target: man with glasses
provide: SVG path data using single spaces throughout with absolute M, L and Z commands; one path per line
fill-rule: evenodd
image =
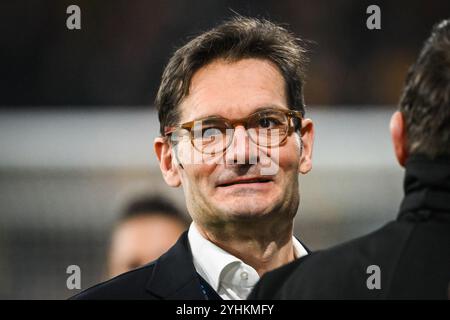
M 154 262 L 81 293 L 77 298 L 86 299 L 245 299 L 261 276 L 266 272 L 288 263 L 307 254 L 307 250 L 293 235 L 293 221 L 299 205 L 298 173 L 305 174 L 310 171 L 314 131 L 312 121 L 304 117 L 303 93 L 305 52 L 297 38 L 283 28 L 265 20 L 236 17 L 195 38 L 176 51 L 164 71 L 156 102 L 159 114 L 161 136 L 155 139 L 154 146 L 164 179 L 170 187 L 183 187 L 188 211 L 194 220 L 189 229 L 170 250 Z

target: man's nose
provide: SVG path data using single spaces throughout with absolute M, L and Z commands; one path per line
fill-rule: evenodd
M 247 131 L 243 125 L 239 125 L 235 127 L 234 132 L 233 139 L 228 149 L 227 147 L 225 158 L 227 164 L 255 164 L 257 161 L 257 147 L 250 139 Z

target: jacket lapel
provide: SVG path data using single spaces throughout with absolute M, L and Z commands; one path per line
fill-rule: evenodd
M 151 276 L 147 284 L 146 289 L 155 295 L 163 299 L 204 300 L 205 297 L 201 289 L 200 282 L 198 275 L 193 264 L 193 259 L 188 242 L 187 231 L 185 231 L 174 246 L 157 260 Z
M 303 242 L 296 237 L 296 238 L 307 252 L 309 254 L 313 253 L 312 252 Z

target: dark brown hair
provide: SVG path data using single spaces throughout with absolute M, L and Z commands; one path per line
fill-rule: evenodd
M 145 216 L 162 215 L 168 218 L 171 218 L 178 221 L 182 224 L 187 227 L 189 225 L 190 221 L 170 200 L 160 195 L 145 195 L 140 197 L 136 198 L 129 202 L 123 210 L 119 220 L 119 222 L 127 221 L 137 217 Z
M 403 114 L 405 121 L 408 150 L 410 154 L 422 154 L 432 158 L 442 155 L 450 155 L 450 20 L 445 20 L 435 26 L 431 35 L 427 40 L 416 62 L 409 70 L 400 103 L 400 110 Z
M 304 113 L 304 101 L 303 94 L 305 54 L 306 50 L 301 46 L 302 42 L 286 29 L 267 20 L 237 16 L 204 33 L 199 35 L 177 50 L 169 61 L 163 73 L 161 82 L 155 102 L 158 112 L 161 136 L 164 134 L 164 127 L 175 125 L 179 120 L 179 112 L 178 107 L 184 97 L 189 94 L 190 81 L 194 73 L 199 69 L 216 59 L 221 58 L 231 61 L 235 61 L 246 58 L 256 58 L 267 59 L 277 65 L 286 83 L 286 94 L 290 108 Z

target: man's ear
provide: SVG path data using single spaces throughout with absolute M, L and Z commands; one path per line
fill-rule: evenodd
M 404 166 L 408 156 L 407 141 L 404 118 L 402 113 L 400 111 L 396 111 L 392 116 L 390 122 L 390 131 L 396 157 L 400 165 Z
M 302 119 L 301 138 L 302 145 L 301 146 L 302 149 L 301 154 L 299 170 L 300 173 L 305 174 L 309 172 L 312 168 L 312 155 L 314 139 L 314 127 L 313 123 L 311 119 Z
M 161 172 L 165 181 L 169 186 L 173 187 L 177 187 L 181 185 L 181 180 L 180 173 L 177 166 L 175 162 L 172 158 L 172 149 L 169 143 L 166 138 L 162 137 L 157 137 L 154 141 L 154 149 L 158 159 Z

